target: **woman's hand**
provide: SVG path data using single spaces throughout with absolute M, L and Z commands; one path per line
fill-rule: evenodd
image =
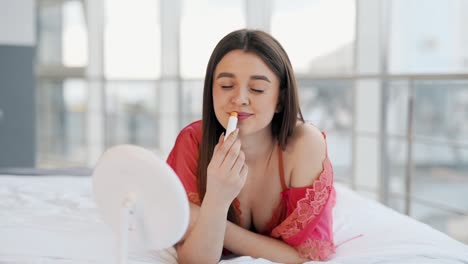
M 248 168 L 245 162 L 245 155 L 241 149 L 241 141 L 237 138 L 239 129 L 237 129 L 232 133 L 230 134 L 226 140 L 224 140 L 224 133 L 220 136 L 218 144 L 215 146 L 212 158 L 208 166 L 207 173 L 207 188 L 206 197 L 211 197 L 223 205 L 229 206 L 237 195 L 239 194 L 245 183 L 248 172 Z

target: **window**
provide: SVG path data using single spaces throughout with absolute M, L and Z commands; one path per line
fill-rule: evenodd
M 468 3 L 463 0 L 450 0 L 442 2 L 434 0 L 428 1 L 408 0 L 391 1 L 392 7 L 391 27 L 390 40 L 389 68 L 392 73 L 451 73 L 468 72 L 468 20 L 467 16 L 468 8 Z
M 160 67 L 161 51 L 159 11 L 159 1 L 147 0 L 138 0 L 137 2 L 128 0 L 107 0 L 105 8 L 106 16 L 106 20 L 104 44 L 104 68 L 106 79 L 155 79 L 159 78 L 161 71 Z
M 210 55 L 215 47 L 216 43 L 229 32 L 246 27 L 243 9 L 243 1 L 238 0 L 232 1 L 220 1 L 210 0 L 190 1 L 183 1 L 181 22 L 180 49 L 181 74 L 182 78 L 204 78 L 207 63 Z
M 274 3 L 272 18 L 272 33 L 284 47 L 288 53 L 295 71 L 298 75 L 343 74 L 347 74 L 352 73 L 353 63 L 355 28 L 355 1 L 351 0 L 304 0 L 291 2 L 286 0 L 275 0 Z

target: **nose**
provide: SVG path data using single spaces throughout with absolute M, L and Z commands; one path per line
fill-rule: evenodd
M 235 89 L 231 100 L 233 104 L 240 105 L 248 105 L 249 103 L 249 98 L 247 89 L 241 88 L 237 88 L 239 89 Z

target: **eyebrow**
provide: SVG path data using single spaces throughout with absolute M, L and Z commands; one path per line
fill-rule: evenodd
M 225 72 L 222 72 L 217 75 L 216 79 L 223 78 L 223 77 L 234 78 L 235 76 L 234 74 Z
M 250 79 L 255 80 L 263 80 L 268 82 L 271 83 L 271 82 L 266 76 L 262 75 L 252 75 L 250 78 Z M 216 78 L 217 79 L 225 77 L 231 78 L 235 78 L 235 75 L 231 73 L 223 72 L 222 72 L 218 74 Z
M 268 82 L 271 83 L 271 82 L 266 76 L 262 75 L 253 75 L 252 74 L 251 79 L 256 80 L 263 80 Z

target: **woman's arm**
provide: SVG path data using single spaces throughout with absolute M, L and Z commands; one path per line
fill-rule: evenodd
M 230 204 L 239 193 L 245 183 L 248 171 L 245 161 L 245 155 L 240 149 L 240 142 L 237 138 L 238 133 L 238 129 L 225 140 L 222 134 L 218 143 L 215 147 L 213 155 L 207 169 L 207 190 L 199 211 L 197 219 L 194 222 L 192 212 L 191 215 L 191 230 L 186 234 L 185 239 L 176 247 L 180 263 L 202 263 L 204 264 L 217 263 L 221 257 L 227 221 L 226 220 Z
M 189 230 L 186 232 L 185 241 L 179 243 L 177 247 L 178 259 L 178 263 L 204 263 L 208 264 L 213 263 L 218 263 L 221 255 L 223 246 L 224 234 L 226 227 L 226 217 L 229 207 L 219 205 L 210 201 L 214 201 L 208 197 L 205 197 L 201 207 L 191 204 L 191 217 Z
M 239 255 L 251 256 L 257 258 L 262 258 L 281 263 L 302 263 L 310 260 L 299 257 L 299 255 L 296 249 L 280 240 L 274 239 L 270 237 L 254 233 L 230 222 L 225 220 L 225 217 L 222 221 L 226 222 L 224 236 L 224 246 L 232 252 Z M 200 214 L 201 208 L 194 204 L 190 204 L 190 225 L 186 233 L 187 238 L 189 233 L 191 233 L 194 228 Z M 208 250 L 214 250 L 211 246 Z M 212 227 L 209 231 L 213 231 Z
M 228 221 L 227 223 L 224 244 L 225 247 L 234 253 L 240 255 L 251 256 L 257 258 L 263 258 L 272 261 L 282 263 L 301 263 L 310 261 L 310 259 L 305 259 L 300 257 L 296 249 L 282 241 L 266 236 L 249 231 Z

